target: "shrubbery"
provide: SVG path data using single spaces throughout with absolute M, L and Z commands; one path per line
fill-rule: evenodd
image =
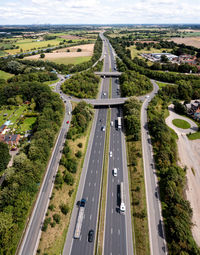
M 6 105 L 9 98 L 21 95 L 23 99 L 29 101 L 33 98 L 35 102 L 36 106 L 35 108 L 40 114 L 34 127 L 31 143 L 25 143 L 22 148 L 19 155 L 16 156 L 12 167 L 6 170 L 6 178 L 1 187 L 0 200 L 0 227 L 0 237 L 1 235 L 0 250 L 0 254 L 14 254 L 20 238 L 29 211 L 38 190 L 38 185 L 45 170 L 52 146 L 53 146 L 55 136 L 60 127 L 63 116 L 64 108 L 59 96 L 52 92 L 49 87 L 35 82 L 26 84 L 18 82 L 17 84 L 12 83 L 8 84 L 4 84 L 0 86 L 0 105 Z M 45 224 L 42 229 L 45 230 Z

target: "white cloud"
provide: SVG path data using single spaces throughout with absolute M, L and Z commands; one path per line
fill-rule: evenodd
M 10 0 L 10 2 L 2 1 L 0 8 L 0 24 L 17 24 L 22 22 L 30 24 L 41 22 L 42 23 L 62 24 L 83 23 L 171 23 L 175 22 L 186 23 L 199 23 L 200 18 L 199 17 L 200 6 L 198 3 L 199 0 L 193 0 L 191 5 L 191 0 L 122 0 L 53 0 Z

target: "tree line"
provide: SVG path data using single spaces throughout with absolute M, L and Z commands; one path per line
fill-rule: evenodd
M 64 110 L 63 104 L 59 96 L 52 92 L 49 87 L 36 82 L 28 83 L 30 82 L 22 83 L 21 82 L 5 84 L 0 86 L 0 105 L 7 105 L 9 98 L 19 95 L 23 96 L 23 100 L 31 101 L 32 97 L 36 105 L 35 109 L 40 113 L 33 128 L 33 133 L 30 144 L 26 141 L 22 144 L 19 155 L 15 156 L 13 166 L 6 170 L 6 178 L 1 187 L 0 194 L 0 254 L 14 254 L 23 230 L 26 220 L 39 188 L 42 177 L 46 168 L 55 137 L 60 127 L 63 118 Z
M 177 255 L 182 254 L 200 254 L 200 250 L 194 240 L 192 234 L 191 229 L 193 225 L 192 222 L 192 210 L 189 202 L 185 199 L 184 192 L 186 181 L 186 168 L 182 168 L 177 165 L 178 156 L 177 153 L 176 136 L 174 132 L 168 128 L 165 122 L 165 114 L 168 104 L 174 99 L 172 94 L 168 93 L 170 89 L 164 89 L 150 102 L 148 109 L 148 126 L 151 135 L 157 172 L 159 179 L 159 185 L 162 204 L 162 212 L 164 221 L 169 254 Z
M 185 81 L 192 80 L 198 80 L 200 79 L 198 76 L 194 75 L 188 75 L 180 74 L 169 72 L 160 71 L 150 70 L 149 68 L 138 65 L 138 63 L 134 63 L 130 56 L 130 50 L 126 50 L 125 47 L 122 47 L 115 38 L 113 38 L 109 37 L 109 39 L 118 56 L 123 62 L 129 70 L 132 70 L 138 72 L 143 75 L 145 75 L 150 78 L 153 79 L 157 80 L 162 81 L 173 83 L 177 82 L 179 80 L 187 80 Z

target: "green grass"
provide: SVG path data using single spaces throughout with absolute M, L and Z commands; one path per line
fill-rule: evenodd
M 21 125 L 20 124 L 19 132 L 24 132 L 32 129 L 32 126 L 35 122 L 37 118 L 38 117 L 29 117 L 25 118 L 25 119 Z
M 188 139 L 193 140 L 200 139 L 200 132 L 195 132 L 197 133 L 194 133 L 187 135 Z
M 63 58 L 49 59 L 49 61 L 54 62 L 58 64 L 66 64 L 64 65 L 70 64 L 74 64 L 74 65 L 89 61 L 92 58 L 89 56 L 84 56 L 82 57 L 73 57 Z
M 59 81 L 59 79 L 56 80 L 43 82 L 43 84 L 48 85 L 54 84 L 55 83 Z
M 7 119 L 8 121 L 11 115 L 12 115 L 16 108 L 17 107 L 12 107 L 12 109 L 2 109 L 0 112 L 0 126 L 4 124 L 6 121 Z M 3 115 L 6 114 L 8 115 L 4 117 Z
M 6 80 L 12 77 L 14 75 L 0 70 L 0 79 L 2 79 Z
M 18 108 L 9 120 L 12 121 L 10 122 L 14 124 L 12 125 L 11 126 L 11 127 L 15 127 L 17 122 L 20 118 L 21 114 L 22 116 L 24 112 L 27 108 L 27 105 L 22 105 L 18 107 Z
M 186 121 L 181 119 L 176 119 L 172 120 L 172 123 L 177 127 L 183 129 L 189 129 L 190 128 L 190 124 Z
M 163 48 L 159 49 L 151 48 L 149 51 L 145 49 L 139 50 L 137 50 L 135 45 L 133 46 L 131 46 L 127 48 L 131 50 L 131 55 L 132 59 L 136 57 L 140 57 L 141 58 L 140 54 L 145 53 L 162 53 L 163 51 L 170 52 L 172 52 L 168 49 Z
M 169 84 L 156 81 L 156 82 L 160 89 L 167 86 L 168 84 L 169 86 Z
M 57 38 L 53 40 L 41 41 L 36 41 L 36 39 L 25 39 L 19 40 L 14 44 L 17 46 L 19 46 L 19 49 L 6 50 L 6 52 L 11 54 L 20 53 L 20 49 L 22 49 L 24 53 L 25 52 L 31 50 L 35 48 L 37 49 L 40 48 L 46 48 L 49 46 L 47 45 L 55 46 L 59 45 L 60 42 L 64 40 L 60 38 Z
M 108 112 L 106 126 L 106 133 L 104 151 L 103 171 L 102 174 L 102 185 L 101 192 L 100 207 L 98 225 L 97 239 L 96 248 L 98 245 L 97 253 L 98 255 L 102 254 L 103 247 L 104 227 L 105 223 L 106 207 L 106 199 L 107 189 L 108 165 L 108 157 L 109 153 L 110 135 L 110 125 L 111 115 L 111 111 L 109 108 Z

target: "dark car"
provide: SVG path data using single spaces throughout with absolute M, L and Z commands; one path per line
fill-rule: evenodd
M 88 234 L 88 242 L 93 242 L 94 236 L 94 230 L 90 230 Z

